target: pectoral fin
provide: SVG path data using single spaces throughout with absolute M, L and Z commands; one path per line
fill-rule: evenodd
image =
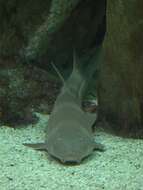
M 97 118 L 97 114 L 95 113 L 91 113 L 85 112 L 85 115 L 87 119 L 89 127 L 91 128 L 92 124 L 93 125 Z
M 103 145 L 99 143 L 94 143 L 94 150 L 96 150 L 104 152 L 106 150 L 104 145 Z
M 27 146 L 32 148 L 36 150 L 41 150 L 42 152 L 42 150 L 46 151 L 47 150 L 46 145 L 45 143 L 37 143 L 35 144 L 23 143 L 24 146 Z

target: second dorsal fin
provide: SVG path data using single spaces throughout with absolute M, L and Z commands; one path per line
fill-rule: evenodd
M 58 69 L 52 61 L 51 64 L 54 69 L 58 75 L 61 80 L 64 85 L 65 83 L 65 82 L 64 78 Z

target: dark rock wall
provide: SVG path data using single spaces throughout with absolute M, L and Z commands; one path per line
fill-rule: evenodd
M 142 9 L 143 5 L 143 1 L 141 0 L 134 1 L 112 0 L 107 0 L 107 30 L 106 37 L 104 43 L 104 48 L 105 58 L 101 70 L 101 81 L 100 92 L 101 112 L 105 114 L 107 119 L 112 122 L 120 124 L 120 130 L 123 134 L 131 132 L 133 136 L 137 136 L 142 134 L 136 134 L 137 131 L 142 131 L 143 113 L 143 76 L 143 55 L 142 51 L 143 47 L 143 13 Z

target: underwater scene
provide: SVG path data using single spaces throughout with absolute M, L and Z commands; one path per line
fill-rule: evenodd
M 35 0 L 0 0 L 0 126 L 0 190 L 143 190 L 143 51 L 143 0 L 134 1 L 112 0 L 47 0 L 43 1 Z

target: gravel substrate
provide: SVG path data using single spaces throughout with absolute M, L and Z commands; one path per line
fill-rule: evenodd
M 88 158 L 79 165 L 73 166 L 69 166 L 63 165 L 49 157 L 46 153 L 34 150 L 30 148 L 23 146 L 22 143 L 35 142 L 40 142 L 44 140 L 44 130 L 48 122 L 48 116 L 38 114 L 40 118 L 38 124 L 19 129 L 15 129 L 4 126 L 0 127 L 0 190 L 143 190 L 143 140 L 125 139 L 108 134 L 101 130 L 96 133 L 95 140 L 105 145 L 107 151 L 103 152 L 95 152 Z

